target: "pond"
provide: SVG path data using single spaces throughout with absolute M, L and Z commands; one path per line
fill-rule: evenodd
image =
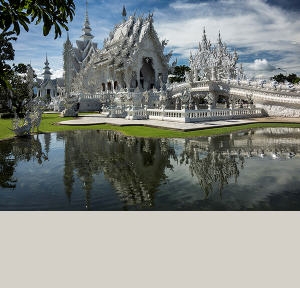
M 153 139 L 129 137 L 113 131 L 75 131 L 43 134 L 22 138 L 0 141 L 0 209 L 13 211 L 22 210 L 73 210 L 77 211 L 84 210 L 108 211 L 125 210 L 159 210 L 168 211 L 183 210 L 230 211 L 253 210 L 300 210 L 300 128 L 265 128 L 259 129 L 245 130 L 226 135 L 185 139 Z

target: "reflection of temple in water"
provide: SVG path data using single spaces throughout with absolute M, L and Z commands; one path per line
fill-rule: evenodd
M 119 195 L 124 204 L 124 210 L 127 206 L 134 205 L 148 207 L 152 207 L 153 195 L 160 184 L 166 177 L 164 171 L 167 168 L 171 168 L 170 161 L 170 157 L 175 156 L 174 152 L 163 139 L 159 140 L 127 137 L 115 132 L 109 131 L 82 131 L 69 133 L 65 139 L 65 171 L 64 176 L 65 190 L 68 196 L 71 197 L 75 180 L 75 174 L 81 181 L 82 187 L 86 193 L 86 205 L 89 209 L 89 201 L 94 179 L 94 175 L 102 173 L 115 189 Z
M 263 152 L 264 156 L 268 156 L 272 157 L 272 154 L 278 152 L 282 158 L 288 158 L 291 152 L 295 154 L 299 153 L 300 141 L 300 128 L 264 128 L 262 129 L 244 130 L 234 133 L 210 137 L 204 137 L 193 140 L 188 140 L 186 144 L 186 150 L 193 150 L 197 149 L 200 151 L 218 151 L 222 153 L 233 155 L 241 155 L 245 157 L 261 157 Z
M 79 207 L 84 203 L 87 209 L 97 209 L 96 204 L 106 208 L 117 209 L 161 209 L 158 207 L 178 207 L 185 196 L 193 205 L 195 199 L 210 200 L 201 202 L 220 203 L 231 197 L 228 192 L 243 183 L 245 175 L 251 174 L 247 179 L 265 181 L 264 176 L 270 176 L 268 170 L 277 166 L 273 171 L 281 174 L 281 167 L 285 167 L 286 171 L 296 168 L 299 162 L 300 129 L 294 128 L 263 128 L 265 129 L 242 130 L 232 134 L 186 139 L 149 139 L 130 137 L 111 131 L 79 131 L 56 133 L 56 142 L 52 133 L 30 137 L 14 139 L 0 142 L 0 189 L 22 189 L 17 171 L 22 174 L 22 167 L 40 167 L 45 164 L 46 173 L 39 177 L 51 174 L 53 180 L 48 180 L 48 186 L 57 177 L 57 187 L 64 186 L 64 190 L 72 204 L 73 209 L 79 196 Z M 51 170 L 53 162 L 64 170 L 62 176 L 60 170 L 56 171 Z M 47 179 L 42 178 L 36 179 L 34 174 L 30 181 L 42 180 L 37 182 L 46 183 Z M 260 168 L 261 175 L 257 178 L 253 167 Z M 111 206 L 101 202 L 106 201 L 107 197 L 114 202 Z M 56 164 L 57 159 L 65 162 L 63 167 Z M 277 174 L 273 173 L 269 179 L 276 180 Z M 25 164 L 30 161 L 37 163 L 32 166 Z M 245 197 L 251 199 L 253 193 L 248 193 Z M 59 153 L 55 155 L 55 147 L 59 147 Z M 37 189 L 44 188 L 37 185 L 31 185 Z M 40 174 L 33 169 L 31 173 Z
M 251 158 L 258 157 L 262 159 L 274 159 L 287 160 L 292 158 L 299 154 L 300 140 L 300 129 L 292 128 L 265 128 L 263 129 L 247 130 L 229 134 L 210 137 L 203 137 L 195 139 L 188 139 L 184 140 L 184 149 L 180 156 L 180 162 L 188 164 L 192 176 L 196 176 L 201 187 L 206 197 L 215 190 L 219 190 L 220 196 L 224 186 L 232 177 L 236 182 L 241 169 L 243 169 L 247 158 Z
M 266 159 L 277 151 L 282 158 L 288 159 L 291 152 L 296 156 L 300 146 L 300 135 L 294 133 L 300 130 L 282 128 L 278 134 L 278 128 L 268 128 L 266 129 L 246 130 L 231 134 L 182 140 L 154 139 L 137 138 L 124 136 L 116 132 L 108 131 L 81 131 L 68 133 L 66 138 L 63 133 L 58 134 L 59 138 L 65 139 L 65 171 L 64 175 L 65 191 L 70 199 L 74 189 L 75 179 L 79 179 L 86 196 L 86 208 L 90 208 L 90 199 L 95 175 L 103 174 L 106 179 L 111 183 L 123 203 L 125 209 L 131 207 L 152 208 L 154 199 L 154 195 L 158 188 L 166 179 L 166 168 L 173 169 L 172 165 L 188 165 L 191 175 L 196 178 L 206 198 L 217 190 L 221 198 L 223 188 L 231 181 L 237 181 L 240 171 L 244 167 L 246 159 L 250 157 L 262 157 L 263 152 Z M 174 147 L 175 142 L 182 144 L 182 149 L 179 153 Z
M 42 164 L 44 161 L 48 160 L 48 156 L 50 144 L 51 134 L 45 134 L 43 135 L 37 135 L 29 137 L 17 137 L 12 140 L 1 141 L 0 150 L 0 187 L 5 188 L 15 188 L 16 186 L 17 180 L 14 176 L 15 168 L 18 162 L 25 161 L 37 161 L 38 164 Z M 40 139 L 42 138 L 44 139 L 44 152 Z

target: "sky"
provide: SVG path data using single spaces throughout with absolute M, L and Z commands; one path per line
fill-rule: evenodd
M 167 39 L 166 53 L 173 49 L 173 56 L 170 61 L 170 65 L 176 58 L 178 65 L 187 65 L 190 53 L 195 52 L 202 37 L 204 27 L 207 37 L 212 43 L 216 43 L 219 31 L 222 39 L 231 51 L 236 50 L 239 56 L 239 63 L 242 63 L 248 77 L 270 77 L 279 73 L 286 74 L 295 73 L 300 76 L 300 1 L 270 0 L 253 0 L 249 1 L 233 0 L 189 1 L 145 0 L 141 1 L 135 0 L 124 1 L 114 0 L 108 1 L 88 0 L 88 12 L 90 24 L 94 37 L 93 41 L 98 43 L 98 48 L 102 48 L 104 40 L 118 23 L 122 22 L 122 9 L 125 4 L 128 16 L 135 14 L 135 16 L 153 14 L 154 26 L 160 39 Z M 42 26 L 31 24 L 29 33 L 23 30 L 14 45 L 15 51 L 15 58 L 14 63 L 30 63 L 40 78 L 43 71 L 45 59 L 47 55 L 53 78 L 63 76 L 63 45 L 67 37 L 67 32 L 63 31 L 61 38 L 54 40 L 53 30 L 46 38 L 42 34 Z M 74 46 L 76 40 L 80 39 L 81 31 L 85 18 L 86 0 L 75 0 L 76 9 L 73 21 L 69 23 L 69 37 Z

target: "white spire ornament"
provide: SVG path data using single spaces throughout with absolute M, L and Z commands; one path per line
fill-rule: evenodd
M 81 34 L 81 37 L 84 41 L 91 40 L 95 37 L 91 34 L 91 30 L 92 30 L 90 26 L 88 14 L 88 4 L 86 0 L 86 7 L 85 20 L 82 30 L 84 32 L 82 36 Z

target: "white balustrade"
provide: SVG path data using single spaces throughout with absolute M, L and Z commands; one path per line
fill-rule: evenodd
M 145 109 L 137 109 L 133 107 L 128 109 L 127 110 L 127 116 L 124 118 L 131 120 L 139 120 L 148 119 L 147 110 Z
M 173 110 L 151 109 L 147 110 L 148 117 L 149 119 L 165 121 L 186 122 L 198 122 L 212 120 L 221 120 L 242 118 L 257 117 L 261 117 L 262 113 L 261 109 L 253 108 L 239 108 L 237 109 L 222 109 L 200 110 Z

